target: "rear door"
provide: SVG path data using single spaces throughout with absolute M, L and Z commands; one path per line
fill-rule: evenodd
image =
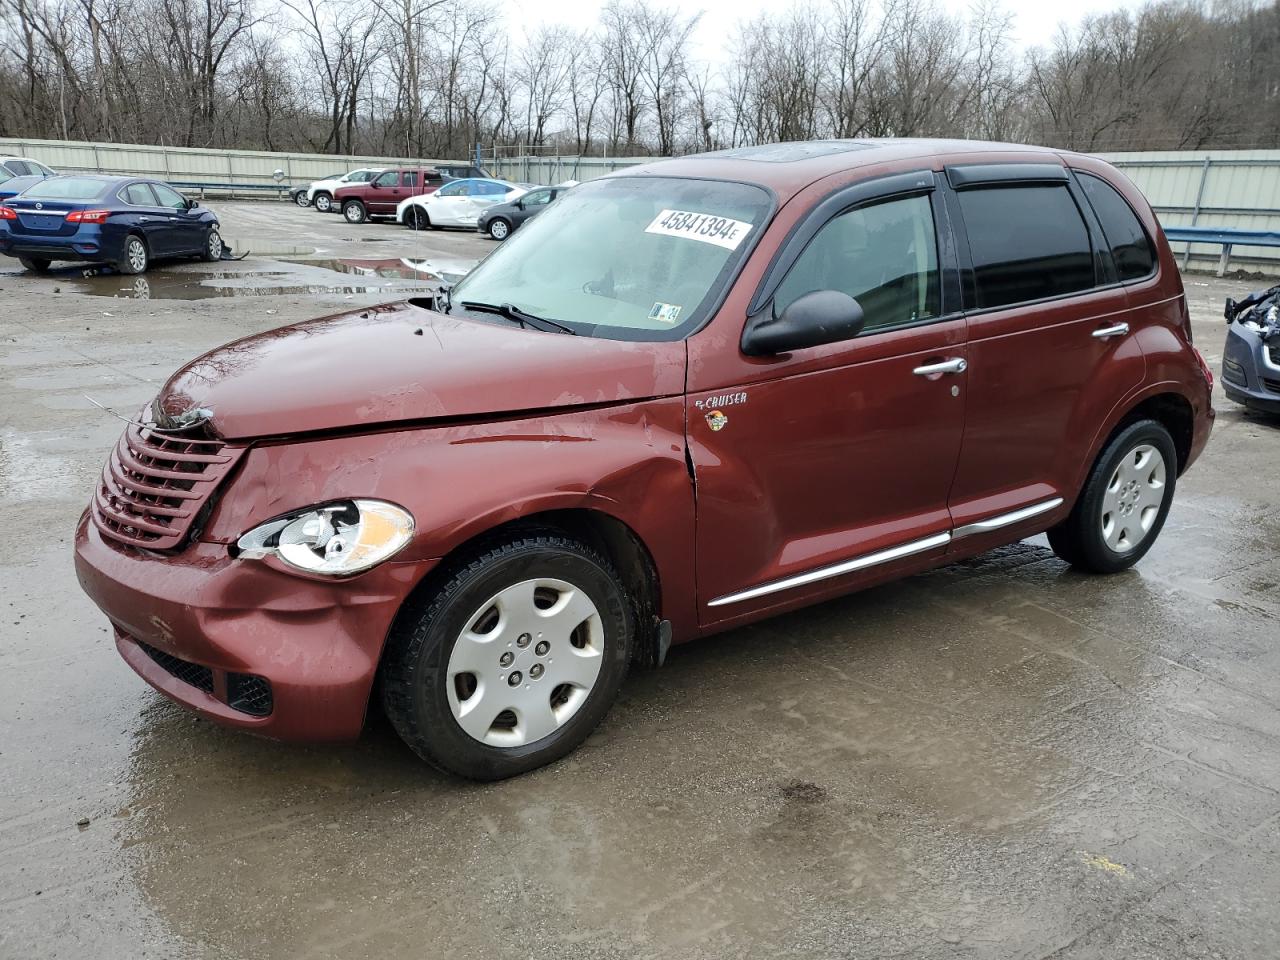
M 697 491 L 697 585 L 701 622 L 709 626 L 838 593 L 944 556 L 951 525 L 946 503 L 960 450 L 966 400 L 965 331 L 947 217 L 934 198 L 935 174 L 926 170 L 857 185 L 826 200 L 793 230 L 755 298 L 768 300 L 775 315 L 805 292 L 833 289 L 853 295 L 864 308 L 866 326 L 854 339 L 765 358 L 746 357 L 733 341 L 698 336 L 689 340 L 688 439 Z M 772 276 L 786 271 L 771 291 Z
M 135 182 L 126 185 L 118 191 L 117 198 L 126 205 L 126 215 L 117 222 L 113 218 L 113 225 L 139 228 L 143 233 L 153 256 L 169 255 L 174 252 L 176 242 L 170 220 L 172 209 L 161 206 L 149 183 Z M 117 229 L 114 240 L 123 244 L 123 237 Z
M 1118 401 L 1144 378 L 1145 360 L 1128 323 L 1128 303 L 1096 220 L 1078 185 L 1065 169 L 1052 163 L 948 166 L 948 199 L 963 227 L 959 239 L 968 327 L 969 393 L 963 444 L 950 503 L 958 537 L 974 536 L 1005 543 L 1019 526 L 1034 527 L 1038 515 L 1067 508 L 1077 493 L 1075 486 L 1098 428 Z

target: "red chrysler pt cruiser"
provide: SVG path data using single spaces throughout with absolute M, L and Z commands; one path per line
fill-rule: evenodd
M 229 343 L 182 368 L 118 441 L 76 534 L 79 581 L 112 622 L 120 654 L 149 684 L 213 721 L 280 738 L 341 739 L 358 736 L 374 689 L 395 728 L 424 760 L 465 777 L 497 780 L 569 753 L 607 713 L 631 662 L 661 663 L 671 645 L 976 554 L 1043 531 L 1064 562 L 1102 574 L 1129 568 L 1153 545 L 1170 507 L 1177 479 L 1203 449 L 1212 425 L 1211 376 L 1193 345 L 1183 286 L 1157 220 L 1137 189 L 1102 160 L 1015 145 L 909 140 L 798 142 L 658 162 L 580 185 L 441 294 L 309 321 Z

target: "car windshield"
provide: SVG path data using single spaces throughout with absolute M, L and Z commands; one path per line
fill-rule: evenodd
M 576 187 L 506 240 L 451 291 L 450 299 L 456 310 L 465 303 L 510 304 L 522 311 L 572 327 L 575 332 L 616 339 L 680 339 L 694 330 L 714 307 L 724 287 L 764 227 L 772 207 L 767 191 L 744 183 L 640 176 L 599 179 Z
M 98 179 L 71 177 L 60 177 L 42 180 L 23 193 L 23 199 L 55 199 L 77 201 L 86 201 L 95 199 L 104 193 L 110 184 Z

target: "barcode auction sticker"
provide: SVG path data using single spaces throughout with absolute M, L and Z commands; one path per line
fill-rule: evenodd
M 732 250 L 736 249 L 750 232 L 753 224 L 739 220 L 694 212 L 663 209 L 645 229 L 646 233 L 685 238 L 713 244 Z

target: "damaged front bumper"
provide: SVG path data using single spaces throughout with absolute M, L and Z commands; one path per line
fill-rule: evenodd
M 1224 349 L 1222 371 L 1222 386 L 1229 399 L 1253 409 L 1280 415 L 1280 337 L 1265 339 L 1263 335 L 1244 323 L 1238 321 L 1229 324 Z
M 85 513 L 76 530 L 75 563 L 80 585 L 111 620 L 120 654 L 155 689 L 212 721 L 285 740 L 348 740 L 359 736 L 386 634 L 406 595 L 436 561 L 388 562 L 354 578 L 325 581 L 291 575 L 262 563 L 233 559 L 225 544 L 194 542 L 177 554 L 155 554 L 106 541 Z

